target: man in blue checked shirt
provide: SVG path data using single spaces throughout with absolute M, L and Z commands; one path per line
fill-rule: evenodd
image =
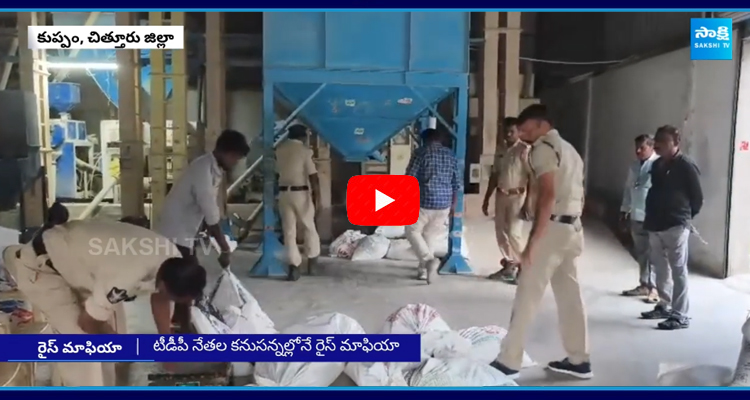
M 414 224 L 406 227 L 406 236 L 419 259 L 418 274 L 418 280 L 425 280 L 429 284 L 436 278 L 440 260 L 434 256 L 433 239 L 444 230 L 449 216 L 455 210 L 457 195 L 462 188 L 461 172 L 458 167 L 458 162 L 452 150 L 444 145 L 446 138 L 444 134 L 432 128 L 423 131 L 424 146 L 414 152 L 405 173 L 418 179 L 420 187 L 420 213 L 418 221 Z
M 644 230 L 643 223 L 645 216 L 646 198 L 651 187 L 651 169 L 653 162 L 659 158 L 654 151 L 654 141 L 652 137 L 644 134 L 635 138 L 635 151 L 637 159 L 630 166 L 623 194 L 620 219 L 623 224 L 629 223 L 629 228 L 633 241 L 635 257 L 639 265 L 640 275 L 639 285 L 635 288 L 621 292 L 623 296 L 638 297 L 642 296 L 647 303 L 657 303 L 659 299 L 655 284 L 655 273 L 649 257 L 650 251 L 648 232 Z

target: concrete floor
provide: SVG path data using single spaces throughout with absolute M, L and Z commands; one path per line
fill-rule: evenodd
M 547 374 L 539 367 L 525 371 L 518 383 L 531 386 L 585 385 L 606 386 L 655 386 L 660 363 L 712 364 L 734 368 L 741 341 L 740 329 L 750 310 L 750 279 L 743 277 L 722 281 L 691 275 L 692 324 L 689 330 L 671 332 L 655 331 L 655 323 L 637 319 L 639 313 L 651 307 L 638 300 L 620 297 L 618 293 L 637 284 L 635 262 L 602 224 L 591 222 L 586 225 L 586 249 L 580 264 L 580 277 L 588 310 L 592 361 L 596 377 L 589 381 L 573 381 Z M 313 314 L 334 311 L 343 313 L 357 319 L 368 332 L 377 332 L 389 314 L 403 305 L 421 302 L 433 305 L 453 328 L 494 324 L 507 327 L 515 287 L 479 277 L 444 276 L 431 286 L 413 280 L 415 266 L 409 263 L 382 261 L 361 263 L 332 259 L 321 260 L 319 276 L 304 277 L 296 283 L 244 277 L 257 258 L 257 253 L 239 252 L 234 256 L 233 268 L 278 327 L 282 328 Z M 527 352 L 541 365 L 564 356 L 557 329 L 557 316 L 554 300 L 548 290 L 528 340 Z M 468 240 L 470 244 L 471 264 L 479 276 L 486 276 L 498 268 L 498 257 L 491 220 L 468 220 Z M 130 305 L 128 316 L 129 331 L 133 333 L 155 333 L 147 300 L 139 299 Z M 153 365 L 135 365 L 131 372 L 130 385 L 146 385 L 146 373 L 153 369 Z M 220 273 L 216 261 L 206 259 L 212 279 Z M 350 380 L 342 378 L 335 385 L 351 385 Z

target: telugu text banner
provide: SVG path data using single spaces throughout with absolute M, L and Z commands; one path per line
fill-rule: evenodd
M 184 49 L 185 34 L 183 26 L 28 26 L 28 48 L 33 50 L 66 49 L 163 49 L 167 50 Z

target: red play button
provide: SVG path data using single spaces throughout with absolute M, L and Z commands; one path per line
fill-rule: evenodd
M 347 186 L 347 215 L 351 224 L 362 226 L 402 226 L 415 224 L 419 216 L 420 194 L 418 180 L 412 176 L 400 175 L 359 175 L 351 178 Z

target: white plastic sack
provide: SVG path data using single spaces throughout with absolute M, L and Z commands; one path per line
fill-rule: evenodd
M 407 239 L 392 239 L 388 250 L 386 254 L 385 258 L 392 260 L 409 261 L 417 261 L 418 258 L 412 248 L 411 245 Z
M 386 237 L 387 238 L 392 239 L 401 238 L 405 236 L 405 226 L 381 226 L 375 230 L 374 234 L 378 234 Z
M 742 341 L 742 345 L 733 377 L 729 386 L 736 387 L 750 387 L 750 343 L 747 338 L 743 337 Z
M 394 386 L 408 386 L 401 370 L 392 368 L 388 364 L 381 362 L 351 362 L 346 364 L 344 372 L 348 376 L 359 386 L 371 387 Z
M 361 239 L 359 242 L 351 257 L 351 261 L 369 261 L 383 259 L 386 255 L 391 241 L 383 235 L 374 234 Z
M 231 334 L 231 331 L 229 327 L 205 309 L 201 307 L 192 306 L 191 309 L 191 319 L 195 329 L 198 334 Z
M 353 230 L 347 230 L 333 241 L 329 247 L 329 255 L 332 257 L 350 259 L 356 248 L 360 240 L 368 236 L 359 231 Z
M 687 365 L 667 363 L 663 363 L 659 365 L 657 380 L 657 386 L 688 387 L 696 386 L 700 387 L 713 386 L 727 386 L 732 379 L 733 372 L 731 368 L 722 366 L 708 365 Z
M 317 362 L 313 363 L 293 362 L 267 362 L 265 363 L 256 363 L 254 374 L 255 382 L 260 386 L 305 387 L 328 387 L 344 372 L 345 362 Z M 364 330 L 357 321 L 343 314 L 337 313 L 330 313 L 309 318 L 303 322 L 289 327 L 283 330 L 283 334 L 327 335 L 342 334 L 365 334 Z
M 431 331 L 450 331 L 451 329 L 434 307 L 424 304 L 410 304 L 398 309 L 388 317 L 380 333 L 385 334 L 422 334 Z
M 492 325 L 483 327 L 474 327 L 463 329 L 458 332 L 460 336 L 468 340 L 471 344 L 471 349 L 467 357 L 478 362 L 488 364 L 495 360 L 500 352 L 502 339 L 507 335 L 507 330 L 501 327 Z M 522 364 L 522 368 L 528 368 L 538 365 L 526 352 L 524 352 Z
M 238 243 L 230 238 L 229 235 L 224 235 L 226 241 L 230 248 L 230 252 L 231 252 L 235 251 L 238 246 Z M 216 240 L 212 237 L 211 236 L 210 241 L 212 246 L 217 252 L 221 252 L 221 249 Z
M 423 362 L 420 367 L 408 373 L 407 379 L 409 386 L 418 387 L 485 387 L 518 386 L 514 381 L 491 366 L 464 358 L 439 359 L 431 358 Z
M 277 333 L 273 322 L 261 308 L 257 301 L 231 271 L 227 268 L 219 277 L 209 297 L 209 301 L 210 305 L 220 312 L 223 319 L 232 329 L 238 320 L 238 316 L 235 311 L 239 309 L 241 318 L 239 320 L 244 321 L 242 329 L 248 329 L 251 331 L 239 331 L 236 333 L 247 334 Z
M 16 245 L 19 243 L 19 238 L 20 232 L 17 230 L 4 227 L 0 227 L 0 255 L 4 251 L 7 246 Z M 10 291 L 14 289 L 16 285 L 10 274 L 6 270 L 3 264 L 2 256 L 0 258 L 0 292 L 5 291 Z

